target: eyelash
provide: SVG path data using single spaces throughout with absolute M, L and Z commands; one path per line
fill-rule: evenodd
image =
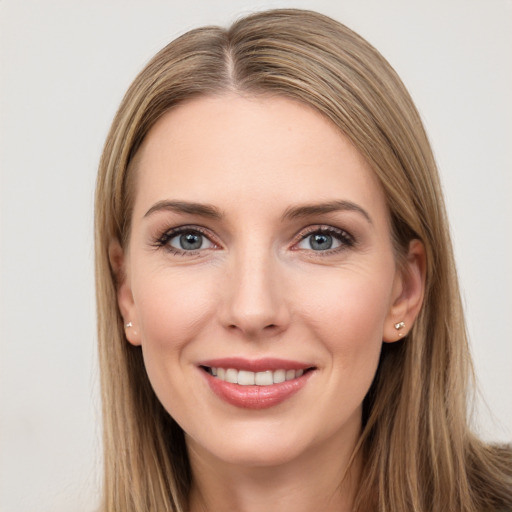
M 319 257 L 331 255 L 350 248 L 356 245 L 356 240 L 351 234 L 344 230 L 332 226 L 318 225 L 314 225 L 306 228 L 297 236 L 292 246 L 292 250 L 308 250 L 295 247 L 300 243 L 305 240 L 310 236 L 316 234 L 325 234 L 331 236 L 340 242 L 340 246 L 333 249 L 329 249 L 320 251 L 309 250 L 308 251 Z M 174 255 L 189 256 L 197 254 L 206 249 L 190 250 L 180 250 L 170 245 L 169 241 L 182 234 L 199 234 L 207 238 L 217 249 L 220 246 L 212 239 L 214 238 L 210 232 L 199 226 L 190 225 L 188 226 L 182 226 L 168 230 L 161 235 L 153 244 L 157 248 L 162 248 Z
M 187 256 L 196 255 L 203 249 L 195 250 L 181 250 L 174 247 L 169 244 L 169 241 L 182 234 L 198 234 L 208 239 L 213 245 L 218 247 L 217 243 L 213 241 L 213 237 L 210 232 L 199 226 L 189 225 L 187 226 L 182 226 L 171 229 L 165 232 L 157 239 L 153 245 L 157 248 L 162 248 L 174 255 Z
M 317 234 L 323 234 L 331 236 L 340 242 L 340 246 L 333 249 L 329 249 L 321 251 L 308 250 L 316 257 L 320 257 L 332 255 L 354 247 L 356 244 L 356 240 L 353 235 L 352 235 L 345 230 L 331 226 L 319 225 L 306 227 L 298 236 L 298 240 L 294 243 L 294 247 L 301 242 L 305 240 L 312 235 Z M 302 250 L 297 248 L 293 250 Z

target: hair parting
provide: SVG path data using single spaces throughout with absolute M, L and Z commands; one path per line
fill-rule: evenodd
M 159 402 L 149 383 L 140 349 L 126 342 L 123 320 L 116 302 L 116 276 L 109 262 L 109 244 L 116 239 L 123 247 L 128 244 L 137 173 L 137 152 L 149 130 L 161 116 L 174 107 L 199 96 L 220 95 L 229 92 L 244 95 L 282 95 L 310 106 L 331 120 L 367 160 L 383 188 L 387 200 L 398 263 L 403 257 L 412 238 L 421 239 L 427 254 L 426 287 L 423 307 L 410 333 L 400 342 L 383 345 L 378 371 L 364 403 L 363 430 L 357 449 L 362 455 L 364 466 L 356 500 L 356 511 L 403 512 L 483 512 L 512 506 L 512 451 L 484 444 L 469 431 L 467 413 L 467 389 L 471 389 L 473 378 L 463 314 L 447 220 L 436 165 L 421 119 L 406 89 L 390 65 L 369 43 L 341 24 L 311 11 L 281 9 L 253 14 L 234 23 L 229 29 L 207 27 L 187 32 L 160 51 L 139 74 L 124 97 L 107 138 L 99 167 L 96 194 L 95 234 L 98 329 L 104 428 L 104 479 L 102 512 L 157 510 L 163 512 L 187 512 L 191 475 L 183 432 Z

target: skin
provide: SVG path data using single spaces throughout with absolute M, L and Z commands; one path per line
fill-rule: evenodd
M 350 510 L 360 468 L 358 456 L 348 465 L 361 430 L 361 405 L 376 372 L 382 342 L 393 342 L 409 329 L 422 303 L 424 274 L 424 250 L 418 241 L 411 242 L 405 268 L 397 269 L 390 233 L 389 217 L 382 189 L 364 159 L 328 120 L 307 106 L 288 99 L 276 97 L 246 97 L 230 94 L 201 98 L 182 104 L 162 117 L 150 131 L 135 159 L 136 192 L 129 246 L 123 250 L 116 241 L 110 247 L 112 265 L 123 278 L 117 295 L 124 320 L 134 325 L 126 331 L 128 342 L 142 347 L 147 372 L 158 398 L 185 431 L 194 479 L 190 510 L 235 510 L 247 512 L 266 510 Z M 250 411 L 224 402 L 212 392 L 197 364 L 203 360 L 235 356 L 251 359 L 274 357 L 304 362 L 315 368 L 304 388 L 277 406 Z M 196 251 L 180 251 L 180 235 L 162 240 L 163 234 L 183 225 L 204 231 L 203 247 Z M 162 200 L 210 204 L 221 214 L 218 218 L 160 208 Z M 285 216 L 293 207 L 345 200 L 356 207 L 329 212 L 303 212 L 303 216 Z M 312 250 L 311 232 L 337 228 L 332 250 Z M 402 320 L 407 327 L 398 332 L 393 325 Z

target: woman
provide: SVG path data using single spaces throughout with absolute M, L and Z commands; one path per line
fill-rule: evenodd
M 144 69 L 127 92 L 111 128 L 100 165 L 96 201 L 97 292 L 104 415 L 105 477 L 104 510 L 321 510 L 466 511 L 499 510 L 512 507 L 511 451 L 483 444 L 467 429 L 466 396 L 471 370 L 454 263 L 436 167 L 421 121 L 404 86 L 386 61 L 365 40 L 329 18 L 308 11 L 280 10 L 251 15 L 226 30 L 212 27 L 191 31 L 164 48 Z

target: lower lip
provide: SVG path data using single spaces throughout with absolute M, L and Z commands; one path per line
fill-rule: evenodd
M 250 385 L 244 386 L 227 382 L 213 376 L 208 373 L 201 370 L 213 392 L 220 398 L 230 404 L 237 407 L 247 409 L 266 409 L 277 405 L 283 402 L 298 392 L 305 386 L 313 372 L 309 371 L 299 377 L 292 380 L 267 386 L 262 386 Z

